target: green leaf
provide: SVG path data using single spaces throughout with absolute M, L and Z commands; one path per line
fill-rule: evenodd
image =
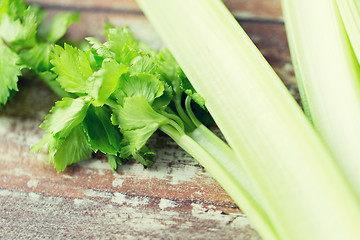
M 116 121 L 112 122 L 119 126 L 121 130 L 132 130 L 141 128 L 145 128 L 148 125 L 154 124 L 158 126 L 168 123 L 169 119 L 153 110 L 146 98 L 143 96 L 136 96 L 134 97 L 130 97 L 124 98 L 124 102 L 123 106 L 119 106 L 117 109 L 113 109 L 114 116 L 111 117 Z
M 55 106 L 50 110 L 51 113 L 46 116 L 44 122 L 39 126 L 43 129 L 50 133 L 54 136 L 58 138 L 64 138 L 68 136 L 74 127 L 81 123 L 85 117 L 90 103 L 88 99 L 84 97 L 82 97 L 75 99 L 66 97 L 60 101 L 56 102 Z
M 143 165 L 145 166 L 149 166 L 153 164 L 153 159 L 154 153 L 149 150 L 145 145 L 148 140 L 154 133 L 157 130 L 158 126 L 156 123 L 153 123 L 148 125 L 143 128 L 139 129 L 124 131 L 123 133 L 124 137 L 129 143 L 130 144 L 122 148 L 122 154 L 126 156 L 128 154 L 126 153 L 131 153 L 135 160 L 139 162 Z
M 105 102 L 116 89 L 119 81 L 120 76 L 124 73 L 128 71 L 128 69 L 125 65 L 117 63 L 114 59 L 105 59 L 101 69 L 93 74 L 89 79 L 88 84 L 88 91 L 90 96 L 96 100 L 92 103 L 96 106 L 102 106 Z
M 88 137 L 89 143 L 94 152 L 100 151 L 106 154 L 111 154 L 116 155 L 120 150 L 122 146 L 120 133 L 118 128 L 112 124 L 110 120 L 111 116 L 111 111 L 104 107 L 101 108 L 99 107 L 90 106 L 88 110 L 87 114 L 83 122 L 83 126 L 86 133 Z
M 17 82 L 18 82 L 18 78 L 21 74 L 20 60 L 19 56 L 3 43 L 3 42 L 0 38 L 0 105 L 5 104 L 9 98 L 11 90 L 18 91 Z
M 90 65 L 94 72 L 100 70 L 102 66 L 102 62 L 106 59 L 101 56 L 100 57 L 96 51 L 96 50 L 90 48 L 87 52 L 86 51 L 89 61 Z
M 30 7 L 32 11 L 36 16 L 38 24 L 37 34 L 38 33 L 39 33 L 40 28 L 39 26 L 44 19 L 48 14 L 47 11 L 46 11 L 41 7 L 37 5 L 30 5 Z M 24 10 L 20 10 L 19 8 L 19 11 L 24 12 Z
M 163 94 L 164 90 L 164 84 L 155 76 L 150 74 L 144 73 L 139 73 L 137 74 L 126 74 L 121 77 L 118 88 L 122 95 L 120 94 L 117 95 L 119 103 L 122 103 L 124 97 L 144 96 L 150 104 L 154 101 L 154 99 L 159 97 Z
M 21 19 L 17 16 L 10 16 L 9 14 L 5 13 L 0 16 L 0 35 L 6 42 L 10 44 L 18 50 L 26 46 L 33 46 L 36 41 L 36 35 L 38 24 L 38 20 L 36 14 L 36 9 L 31 9 L 33 8 L 29 7 L 25 10 Z
M 0 2 L 0 16 L 4 14 L 4 13 L 8 13 L 11 9 L 10 6 L 9 2 L 10 4 L 10 0 L 3 0 L 1 1 Z
M 179 66 L 175 59 L 172 55 L 169 50 L 165 49 L 158 54 L 158 67 L 159 65 L 158 72 L 161 76 L 161 80 L 168 83 L 173 89 L 175 95 L 180 96 L 181 96 L 182 91 L 181 90 L 181 79 L 179 78 L 178 71 Z
M 157 71 L 158 67 L 156 62 L 154 58 L 153 57 L 145 56 L 139 56 L 135 58 L 134 58 L 131 65 L 130 70 L 136 73 L 146 73 L 153 74 Z
M 53 58 L 51 62 L 54 66 L 53 71 L 59 75 L 57 80 L 64 89 L 69 92 L 80 93 L 86 93 L 87 85 L 87 80 L 93 73 L 86 53 L 78 49 L 67 44 L 65 44 L 63 48 L 59 46 L 55 46 L 54 51 Z
M 63 171 L 68 165 L 90 158 L 92 154 L 92 151 L 88 143 L 86 134 L 85 134 L 81 125 L 77 125 L 70 131 L 69 135 L 65 138 L 60 138 L 54 137 L 48 142 L 49 154 L 50 161 L 54 162 L 55 167 L 59 173 L 60 172 Z
M 0 3 L 0 15 L 4 14 L 4 13 L 8 14 L 13 17 L 20 16 L 22 16 L 27 7 L 27 5 L 22 2 L 24 1 L 20 0 L 2 0 Z
M 42 72 L 38 72 L 37 74 L 50 88 L 56 95 L 63 98 L 66 97 L 75 97 L 75 95 L 67 92 L 60 86 L 59 82 L 56 81 L 57 75 L 54 73 L 50 71 L 46 71 Z
M 127 159 L 122 158 L 116 155 L 108 154 L 106 154 L 106 155 L 108 159 L 109 164 L 115 172 L 116 171 L 117 171 L 118 166 L 122 165 L 123 163 L 127 161 Z
M 115 52 L 115 56 L 117 61 L 124 64 L 128 66 L 131 66 L 133 59 L 140 56 L 140 54 L 138 51 L 131 47 L 127 45 L 125 45 L 121 52 Z
M 67 29 L 72 23 L 79 22 L 80 18 L 80 14 L 78 13 L 58 13 L 52 20 L 49 24 L 49 26 L 45 27 L 43 27 L 47 29 L 46 38 L 49 43 L 54 43 L 64 36 L 67 30 Z
M 132 35 L 127 27 L 126 27 L 122 29 L 118 28 L 110 28 L 106 29 L 105 33 L 107 40 L 107 41 L 104 45 L 109 49 L 116 54 L 121 53 L 124 47 L 124 46 L 128 46 L 134 48 L 137 43 L 137 42 Z
M 205 100 L 200 96 L 202 95 L 198 94 L 188 79 L 185 74 L 179 66 L 178 70 L 178 74 L 181 80 L 181 87 L 185 94 L 186 94 L 191 97 L 192 100 L 198 104 L 201 108 L 205 109 Z
M 164 86 L 164 90 L 163 94 L 159 97 L 155 99 L 152 105 L 153 108 L 159 110 L 164 110 L 170 103 L 173 97 L 173 89 L 166 82 L 162 82 Z
M 113 56 L 109 49 L 97 39 L 92 37 L 90 37 L 86 38 L 86 39 L 94 50 L 96 50 L 97 55 L 105 59 L 106 58 L 113 58 Z
M 47 133 L 40 141 L 32 146 L 31 145 L 30 153 L 34 153 L 42 150 L 43 148 L 48 142 L 53 141 L 53 136 L 49 133 Z
M 111 167 L 114 171 L 116 171 L 118 166 L 117 162 L 117 158 L 119 158 L 115 155 L 109 154 L 105 155 L 107 156 L 108 162 Z
M 134 158 L 145 166 L 152 164 L 152 158 L 153 154 L 148 150 L 144 151 L 145 144 L 157 129 L 162 125 L 168 124 L 171 120 L 153 110 L 147 100 L 144 96 L 134 96 L 136 97 L 125 98 L 123 106 L 119 106 L 118 108 L 113 110 L 113 114 L 112 119 L 114 124 L 119 125 L 120 130 L 123 134 L 125 144 L 128 144 L 122 150 L 122 156 L 125 157 L 130 153 Z
M 51 45 L 47 43 L 40 43 L 29 49 L 26 49 L 20 52 L 20 57 L 23 63 L 27 65 L 28 67 L 36 72 L 44 72 L 50 70 L 50 57 Z
M 149 48 L 142 45 L 136 40 L 130 32 L 128 28 L 123 28 L 123 29 L 111 27 L 106 27 L 106 37 L 108 41 L 103 45 L 114 53 L 117 61 L 126 65 L 129 66 L 132 64 L 133 59 L 141 55 L 151 55 L 152 53 Z
M 127 51 L 126 48 L 129 50 L 134 51 L 140 55 L 142 55 L 155 56 L 157 52 L 148 46 L 146 43 L 136 40 L 129 30 L 129 28 L 127 27 L 120 29 L 122 28 L 117 28 L 112 25 L 108 23 L 106 23 L 104 27 L 106 38 L 109 40 L 105 44 L 109 49 L 117 55 L 119 56 L 125 52 Z

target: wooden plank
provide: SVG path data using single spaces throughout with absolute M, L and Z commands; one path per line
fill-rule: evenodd
M 127 198 L 125 203 L 109 202 L 104 202 L 88 199 L 72 199 L 60 197 L 46 197 L 38 194 L 4 190 L 0 190 L 0 211 L 3 213 L 0 218 L 0 232 L 3 239 L 212 239 L 234 239 L 253 240 L 258 239 L 254 234 L 254 230 L 248 227 L 248 220 L 241 215 L 226 215 L 200 204 L 191 204 L 190 210 L 163 200 L 153 201 L 147 199 Z M 242 232 L 238 230 L 243 228 L 247 230 Z M 181 211 L 173 209 L 183 209 Z
M 141 11 L 138 6 L 135 0 L 116 0 L 118 1 L 110 0 L 88 0 L 84 1 L 74 0 L 65 0 L 61 1 L 51 0 L 25 0 L 25 2 L 36 4 L 43 6 L 48 9 L 65 9 L 69 10 L 70 9 L 80 11 L 104 12 L 124 12 L 137 13 L 141 14 Z
M 46 7 L 47 8 L 53 8 L 71 9 L 80 11 L 103 12 L 126 12 L 135 14 L 141 14 L 141 11 L 138 6 L 135 0 L 120 0 L 116 1 L 110 0 L 89 0 L 85 1 L 71 0 L 55 1 L 57 0 L 26 0 L 26 2 L 38 4 Z M 234 15 L 239 18 L 256 19 L 266 19 L 277 20 L 281 21 L 282 17 L 281 10 L 281 4 L 280 0 L 265 0 L 267 1 L 259 0 L 222 0 L 225 4 Z
M 282 21 L 281 0 L 269 0 L 263 1 L 265 0 L 223 0 L 224 3 L 235 16 L 235 17 L 249 19 L 256 19 L 273 20 Z

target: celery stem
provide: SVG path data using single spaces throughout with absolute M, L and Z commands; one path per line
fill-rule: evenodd
M 202 124 L 196 117 L 192 110 L 191 105 L 191 97 L 189 96 L 187 96 L 185 100 L 185 108 L 187 113 L 189 117 L 196 127 L 198 127 Z
M 279 239 L 266 213 L 259 204 L 247 190 L 242 181 L 238 181 L 238 177 L 239 172 L 236 171 L 238 167 L 234 168 L 235 165 L 226 161 L 224 163 L 224 157 L 217 159 L 202 147 L 198 142 L 188 135 L 177 132 L 172 126 L 166 125 L 160 127 L 160 130 L 167 134 L 170 137 L 182 148 L 199 162 L 212 175 L 237 203 L 241 202 L 247 208 L 256 213 L 254 215 L 258 224 L 262 226 L 262 230 L 266 232 L 267 239 Z M 221 156 L 223 149 L 230 156 L 229 151 L 225 145 L 221 144 L 219 149 L 220 151 L 214 155 Z M 206 134 L 201 137 L 205 138 L 210 135 Z M 218 143 L 216 140 L 213 146 L 214 146 Z M 199 130 L 204 133 L 206 131 Z M 241 201 L 237 200 L 241 199 Z
M 194 124 L 187 115 L 184 110 L 181 104 L 181 99 L 180 97 L 176 97 L 174 100 L 176 110 L 183 121 L 185 125 L 185 127 L 187 131 L 191 131 L 195 129 L 197 127 Z

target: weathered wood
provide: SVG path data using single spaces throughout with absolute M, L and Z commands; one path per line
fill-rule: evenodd
M 241 239 L 245 240 L 256 239 L 254 231 L 249 228 L 247 219 L 240 215 L 225 215 L 220 212 L 202 204 L 193 203 L 183 207 L 169 200 L 153 200 L 145 198 L 132 198 L 128 197 L 123 201 L 121 196 L 116 196 L 119 200 L 114 201 L 108 200 L 109 194 L 105 195 L 105 201 L 86 199 L 72 199 L 60 197 L 46 197 L 38 194 L 4 190 L 0 190 L 1 212 L 3 212 L 0 219 L 0 230 L 3 239 L 116 239 Z M 238 231 L 245 228 L 247 231 Z
M 81 11 L 98 12 L 118 12 L 134 14 L 142 14 L 135 0 L 120 0 L 116 1 L 112 0 L 89 0 L 85 1 L 73 0 L 65 0 L 61 1 L 51 0 L 27 0 L 25 1 L 45 6 L 46 8 L 69 9 Z M 265 0 L 267 1 L 259 0 L 223 0 L 224 3 L 235 16 L 240 18 L 274 20 L 282 20 L 280 0 Z
M 272 21 L 282 21 L 281 4 L 281 0 L 265 0 L 267 1 L 261 0 L 222 0 L 225 4 L 233 14 L 235 17 L 249 19 L 262 19 L 269 22 Z
M 121 167 L 117 174 L 113 172 L 102 155 L 97 154 L 91 159 L 69 167 L 64 173 L 57 173 L 47 161 L 46 150 L 36 154 L 29 154 L 29 148 L 41 138 L 44 132 L 37 127 L 57 99 L 42 82 L 35 80 L 21 82 L 20 91 L 4 109 L 0 110 L 0 238 L 15 239 L 54 238 L 157 239 L 260 239 L 242 211 L 238 209 L 232 200 L 207 172 L 193 159 L 174 144 L 172 140 L 160 133 L 150 139 L 149 145 L 157 154 L 156 163 L 148 169 L 144 169 L 139 163 L 131 162 Z M 157 49 L 163 48 L 163 44 L 149 23 L 141 13 L 134 0 L 89 0 L 85 1 L 69 0 L 62 1 L 48 0 L 29 0 L 30 3 L 38 3 L 49 11 L 51 16 L 60 11 L 79 11 L 82 15 L 81 23 L 71 26 L 67 37 L 76 41 L 87 36 L 102 37 L 104 23 L 108 21 L 117 26 L 128 26 L 137 37 Z M 225 0 L 226 4 L 293 94 L 298 98 L 284 27 L 281 21 L 280 0 Z

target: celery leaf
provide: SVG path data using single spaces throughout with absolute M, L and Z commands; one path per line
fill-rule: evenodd
M 140 56 L 136 58 L 135 57 L 130 68 L 131 71 L 141 73 L 145 73 L 154 74 L 157 72 L 158 66 L 156 63 L 155 59 L 153 57 L 145 56 Z
M 18 91 L 17 82 L 18 82 L 18 78 L 21 74 L 20 57 L 15 53 L 0 40 L 0 106 L 6 103 L 10 95 L 10 90 Z
M 99 150 L 104 153 L 116 155 L 120 151 L 121 147 L 121 137 L 118 128 L 112 124 L 110 120 L 111 116 L 111 112 L 107 108 L 101 107 L 103 108 L 98 107 L 90 106 L 88 110 L 87 114 L 83 122 L 84 129 L 88 136 L 89 144 L 95 153 Z
M 45 30 L 42 30 L 41 34 L 46 35 L 46 38 L 47 42 L 51 43 L 55 43 L 56 42 L 64 36 L 66 32 L 68 27 L 73 23 L 79 22 L 81 16 L 77 13 L 59 13 L 54 17 L 48 25 L 44 24 L 41 28 Z
M 96 50 L 97 55 L 105 59 L 106 58 L 113 58 L 113 56 L 109 49 L 97 39 L 92 37 L 91 37 L 86 38 L 86 39 L 94 50 Z
M 63 138 L 68 136 L 74 127 L 81 123 L 85 117 L 90 103 L 85 97 L 81 97 L 76 99 L 66 97 L 60 101 L 56 102 L 55 106 L 50 110 L 51 114 L 49 114 L 45 117 L 45 121 L 40 125 L 41 128 L 46 130 L 54 136 L 59 138 Z
M 205 100 L 200 96 L 202 95 L 198 94 L 181 68 L 178 68 L 178 74 L 181 80 L 181 87 L 185 94 L 191 97 L 192 101 L 193 99 L 201 108 L 205 109 Z
M 175 59 L 172 55 L 169 50 L 165 49 L 159 53 L 157 57 L 158 59 L 158 66 L 159 64 L 158 72 L 161 76 L 161 80 L 168 83 L 172 88 L 176 96 L 181 96 L 182 91 L 181 90 L 181 81 L 178 75 L 178 70 L 179 66 Z
M 115 53 L 121 53 L 125 45 L 133 48 L 135 48 L 136 42 L 136 41 L 130 32 L 128 28 L 121 29 L 119 28 L 109 28 L 107 29 L 106 30 L 106 35 L 107 41 L 104 45 L 111 51 Z
M 55 53 L 51 62 L 55 66 L 51 69 L 60 76 L 58 76 L 57 80 L 64 89 L 69 92 L 78 93 L 86 93 L 87 85 L 87 79 L 94 73 L 90 65 L 89 60 L 85 52 L 78 49 L 67 44 L 65 44 L 64 49 L 56 45 L 54 49 Z
M 29 49 L 26 49 L 20 52 L 20 57 L 23 63 L 27 65 L 28 67 L 36 72 L 44 72 L 49 70 L 50 68 L 50 57 L 51 45 L 47 43 L 40 43 Z
M 118 87 L 122 94 L 122 96 L 118 93 L 118 100 L 121 104 L 123 102 L 123 98 L 126 97 L 144 96 L 147 101 L 151 104 L 154 100 L 154 99 L 159 97 L 163 94 L 164 90 L 164 84 L 153 75 L 145 73 L 139 73 L 137 74 L 126 74 L 121 77 Z
M 123 106 L 119 106 L 118 108 L 113 110 L 113 114 L 112 119 L 114 124 L 119 125 L 119 127 L 127 144 L 122 150 L 122 156 L 126 157 L 130 153 L 134 158 L 145 166 L 152 164 L 152 158 L 153 154 L 148 149 L 144 151 L 145 145 L 148 140 L 158 128 L 162 125 L 168 124 L 171 121 L 166 117 L 156 112 L 151 106 L 144 96 L 136 96 L 124 98 Z
M 24 12 L 22 17 L 20 18 L 17 16 L 12 16 L 7 13 L 2 14 L 0 17 L 0 36 L 9 44 L 10 44 L 18 50 L 22 47 L 27 46 L 33 46 L 36 42 L 36 38 L 37 28 L 39 23 L 36 14 L 36 10 L 34 10 L 29 6 Z
M 92 150 L 89 145 L 87 137 L 81 125 L 77 125 L 71 130 L 66 138 L 59 138 L 53 137 L 48 143 L 50 161 L 54 162 L 54 165 L 58 172 L 63 171 L 69 165 L 91 157 L 92 153 Z
M 128 70 L 128 69 L 125 65 L 117 63 L 114 59 L 105 59 L 103 63 L 102 68 L 91 76 L 88 81 L 88 92 L 91 97 L 96 100 L 92 103 L 96 106 L 102 106 L 112 93 L 116 90 L 120 76 Z

